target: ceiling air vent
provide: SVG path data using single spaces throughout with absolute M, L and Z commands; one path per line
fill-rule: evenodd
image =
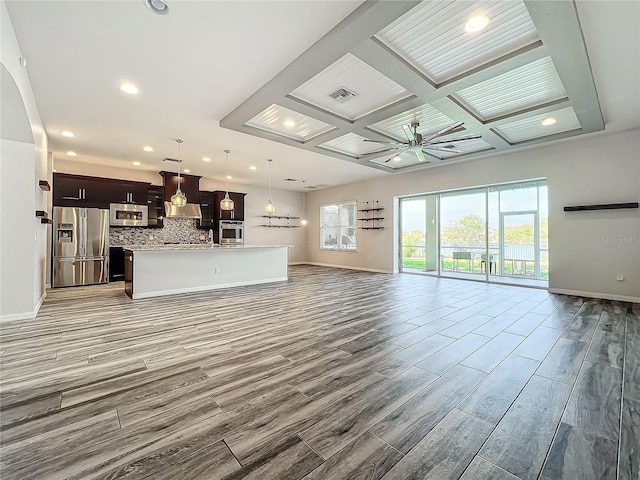
M 358 94 L 344 87 L 340 87 L 339 89 L 329 95 L 331 98 L 340 103 L 345 103 L 350 100 L 357 96 Z
M 282 180 L 285 182 L 295 182 L 298 180 L 291 178 L 286 178 Z

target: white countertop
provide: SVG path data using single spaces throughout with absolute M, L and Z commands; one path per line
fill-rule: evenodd
M 129 250 L 134 252 L 139 251 L 169 251 L 192 250 L 217 250 L 240 249 L 272 248 L 279 248 L 290 247 L 293 245 L 251 245 L 229 246 L 225 246 L 206 244 L 169 244 L 167 245 L 131 245 L 123 246 L 124 250 Z

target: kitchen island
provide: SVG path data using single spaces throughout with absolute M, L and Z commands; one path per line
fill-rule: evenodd
M 206 245 L 145 245 L 124 247 L 125 257 L 125 291 L 130 298 L 136 299 L 264 283 L 283 281 L 288 280 L 288 246 L 254 245 L 223 247 Z

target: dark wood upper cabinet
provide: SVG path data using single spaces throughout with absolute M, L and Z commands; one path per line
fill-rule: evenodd
M 198 228 L 207 229 L 213 228 L 215 225 L 214 220 L 214 216 L 213 197 L 212 192 L 204 191 L 199 191 L 199 200 L 202 217 L 198 224 Z
M 202 176 L 188 175 L 189 174 L 181 175 L 180 177 L 181 189 L 185 195 L 188 203 L 198 203 L 200 197 L 199 192 L 199 181 Z M 165 171 L 161 171 L 160 174 L 163 178 L 164 194 L 164 201 L 170 201 L 172 195 L 176 193 L 178 182 L 178 177 L 177 173 Z
M 214 220 L 233 220 L 244 221 L 244 201 L 245 193 L 229 192 L 229 196 L 234 203 L 234 209 L 230 211 L 220 210 L 220 202 L 224 199 L 226 192 L 224 191 L 215 191 L 212 192 L 214 208 Z
M 53 206 L 101 208 L 107 209 L 111 203 L 133 203 L 143 205 L 147 205 L 147 192 L 150 184 L 145 182 L 135 182 L 115 179 L 58 173 L 53 174 Z
M 163 227 L 164 207 L 164 187 L 162 186 L 151 185 L 148 190 L 147 198 L 148 210 L 148 227 L 159 228 Z

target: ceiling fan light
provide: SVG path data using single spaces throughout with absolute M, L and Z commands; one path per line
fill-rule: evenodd
M 483 29 L 488 25 L 490 21 L 490 17 L 485 14 L 478 14 L 473 16 L 466 22 L 465 26 L 465 30 L 470 33 L 477 32 Z

